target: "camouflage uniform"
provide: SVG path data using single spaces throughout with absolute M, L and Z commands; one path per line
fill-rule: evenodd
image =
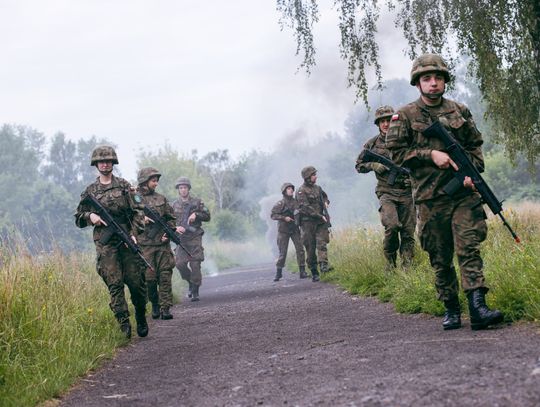
M 162 313 L 165 309 L 168 315 L 168 310 L 173 304 L 171 278 L 172 280 L 172 271 L 175 265 L 175 259 L 168 240 L 164 242 L 161 239 L 164 233 L 159 226 L 153 223 L 146 224 L 145 232 L 139 236 L 138 242 L 141 247 L 144 256 L 150 263 L 154 270 L 146 268 L 146 279 L 148 290 L 148 297 L 154 307 L 159 303 Z M 172 229 L 175 229 L 175 219 L 173 210 L 166 197 L 161 194 L 156 192 L 147 186 L 147 181 L 154 176 L 161 176 L 157 170 L 150 168 L 144 168 L 140 171 L 138 192 L 143 204 L 152 209 L 166 221 Z M 159 285 L 159 295 L 157 290 Z
M 96 247 L 97 259 L 97 271 L 109 289 L 111 298 L 110 307 L 120 324 L 124 323 L 129 317 L 128 306 L 125 298 L 124 283 L 128 286 L 131 295 L 131 299 L 136 311 L 144 313 L 147 295 L 145 282 L 144 267 L 138 257 L 134 254 L 114 236 L 105 244 L 99 243 L 105 231 L 105 226 L 95 226 L 93 232 L 93 239 Z M 93 195 L 110 213 L 121 226 L 130 234 L 137 237 L 144 229 L 144 215 L 142 206 L 135 198 L 130 185 L 126 180 L 113 176 L 111 184 L 105 185 L 100 183 L 99 178 L 93 183 L 89 185 L 83 193 L 75 215 L 77 226 L 81 228 L 91 226 L 90 215 L 94 210 L 82 200 L 89 194 Z
M 279 255 L 276 266 L 281 279 L 281 270 L 285 265 L 286 258 L 289 244 L 289 240 L 292 240 L 295 247 L 297 262 L 300 270 L 305 273 L 305 254 L 302 242 L 299 228 L 294 221 L 295 215 L 298 208 L 298 203 L 294 197 L 286 195 L 286 190 L 290 187 L 294 188 L 293 184 L 289 183 L 284 183 L 282 189 L 283 199 L 277 202 L 273 207 L 271 211 L 271 219 L 278 221 L 278 230 L 277 243 L 279 251 Z M 286 217 L 292 218 L 293 221 L 289 222 L 284 221 Z
M 298 202 L 301 226 L 301 234 L 307 257 L 306 262 L 313 276 L 318 276 L 318 261 L 322 272 L 328 272 L 328 264 L 327 245 L 330 239 L 329 228 L 329 224 L 323 220 L 323 210 L 325 203 L 330 204 L 327 195 L 321 187 L 310 182 L 310 176 L 316 172 L 315 168 L 311 167 L 307 167 L 302 170 L 304 182 L 295 195 Z
M 384 256 L 390 266 L 396 266 L 397 251 L 399 250 L 403 265 L 409 265 L 414 253 L 414 235 L 416 224 L 416 215 L 409 177 L 401 174 L 397 177 L 393 185 L 389 185 L 388 181 L 389 171 L 379 170 L 383 164 L 368 162 L 363 162 L 359 155 L 355 168 L 360 173 L 367 173 L 374 170 L 377 179 L 376 194 L 380 203 L 379 211 L 382 224 L 385 230 L 385 235 L 383 243 Z M 386 146 L 386 135 L 382 132 L 366 142 L 364 148 L 385 157 L 390 159 L 390 153 Z M 382 118 L 390 117 L 393 113 L 393 109 L 385 105 L 386 111 L 377 110 L 375 125 Z
M 202 228 L 202 222 L 206 222 L 210 220 L 210 213 L 201 199 L 190 196 L 185 202 L 180 198 L 173 202 L 173 208 L 176 219 L 176 225 L 186 228 L 185 232 L 182 236 L 182 243 L 192 256 L 190 257 L 181 247 L 177 246 L 176 251 L 176 266 L 184 280 L 192 283 L 199 287 L 202 283 L 201 262 L 204 261 L 204 249 L 202 243 L 202 238 L 204 231 Z M 187 219 L 192 213 L 196 213 L 196 220 L 187 226 Z

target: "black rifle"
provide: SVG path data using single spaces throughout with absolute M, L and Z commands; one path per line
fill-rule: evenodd
M 388 168 L 390 172 L 389 176 L 387 181 L 390 186 L 394 185 L 397 177 L 401 174 L 401 175 L 410 176 L 411 170 L 405 167 L 401 167 L 397 165 L 389 159 L 368 149 L 364 149 L 360 154 L 359 159 L 363 162 L 374 162 L 382 164 Z
M 327 209 L 326 204 L 323 199 L 322 196 L 322 194 L 319 194 L 319 197 L 320 203 L 322 207 L 322 213 L 323 215 L 326 219 L 326 224 L 328 228 L 331 228 L 332 226 L 330 220 L 330 216 Z
M 194 207 L 189 202 L 183 203 L 185 202 L 181 202 L 181 204 L 183 208 L 183 216 L 181 220 L 180 225 L 181 226 L 188 232 L 189 232 L 193 233 L 197 231 L 197 229 L 189 224 L 188 218 L 189 218 L 191 210 Z
M 162 231 L 168 236 L 168 238 L 172 241 L 177 245 L 191 258 L 191 254 L 184 246 L 181 241 L 181 236 L 175 229 L 171 228 L 163 218 L 153 209 L 145 205 L 144 208 L 144 212 L 147 217 L 154 221 L 153 225 L 156 225 L 156 231 Z M 157 232 L 150 236 L 151 238 L 155 237 Z
M 436 137 L 443 142 L 446 151 L 452 160 L 456 163 L 458 170 L 454 172 L 455 178 L 447 185 L 443 189 L 447 194 L 452 195 L 463 186 L 463 183 L 466 176 L 470 177 L 476 189 L 481 196 L 481 203 L 486 203 L 494 215 L 498 215 L 511 234 L 515 241 L 519 243 L 519 238 L 507 222 L 502 213 L 502 201 L 499 201 L 482 177 L 479 171 L 473 164 L 463 148 L 443 126 L 440 122 L 436 121 L 422 132 L 427 137 Z
M 300 225 L 300 219 L 299 212 L 297 209 L 293 211 L 292 211 L 288 209 L 284 213 L 283 211 L 284 216 L 292 219 L 294 220 L 290 222 L 286 222 L 288 226 L 290 231 L 294 230 L 294 228 L 298 228 Z
M 92 195 L 89 194 L 83 199 L 82 203 L 86 202 L 92 206 L 97 214 L 98 214 L 107 225 L 105 227 L 105 231 L 99 241 L 102 244 L 107 244 L 113 236 L 117 236 L 120 240 L 120 244 L 124 243 L 132 253 L 137 255 L 145 264 L 148 268 L 153 269 L 149 262 L 145 259 L 139 246 L 133 241 L 131 237 L 124 229 L 113 217 L 103 205 Z

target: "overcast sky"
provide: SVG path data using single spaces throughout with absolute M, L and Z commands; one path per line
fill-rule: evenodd
M 139 150 L 161 145 L 166 141 L 186 153 L 196 148 L 202 154 L 215 149 L 229 149 L 234 156 L 253 148 L 268 151 L 275 147 L 283 136 L 302 128 L 311 136 L 320 137 L 330 131 L 342 134 L 344 121 L 354 103 L 353 92 L 346 88 L 345 65 L 339 60 L 337 19 L 328 2 L 321 2 L 322 19 L 316 29 L 318 65 L 309 79 L 302 71 L 296 73 L 301 58 L 294 56 L 296 46 L 290 30 L 281 32 L 274 0 L 209 0 L 205 1 L 157 0 L 85 0 L 9 1 L 0 0 L 0 47 L 2 54 L 0 73 L 2 96 L 0 100 L 0 123 L 14 123 L 28 125 L 43 132 L 49 137 L 60 130 L 73 140 L 94 135 L 111 140 L 118 145 L 122 172 L 127 178 L 135 178 L 135 155 Z M 380 29 L 379 42 L 382 50 L 384 79 L 408 76 L 410 63 L 403 55 L 403 41 L 394 31 L 391 19 L 386 18 Z

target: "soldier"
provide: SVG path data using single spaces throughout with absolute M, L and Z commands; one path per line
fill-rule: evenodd
M 276 274 L 274 281 L 279 281 L 282 277 L 282 270 L 285 264 L 290 238 L 294 243 L 300 274 L 300 278 L 307 278 L 307 274 L 305 270 L 305 254 L 300 235 L 300 231 L 295 221 L 295 213 L 298 209 L 298 203 L 294 197 L 294 185 L 290 183 L 284 183 L 281 188 L 283 199 L 277 202 L 271 210 L 271 219 L 278 221 L 278 230 L 277 243 L 279 252 L 279 256 L 276 265 Z
M 145 231 L 139 238 L 139 243 L 145 257 L 153 267 L 153 269 L 146 268 L 146 280 L 148 291 L 148 298 L 152 304 L 152 319 L 160 318 L 166 320 L 174 318 L 169 309 L 172 305 L 172 287 L 171 283 L 172 271 L 175 265 L 175 261 L 167 235 L 149 218 L 145 216 Z M 157 169 L 151 167 L 141 168 L 138 174 L 138 193 L 142 200 L 142 203 L 152 209 L 166 221 L 173 230 L 175 227 L 175 220 L 173 210 L 166 198 L 155 191 L 158 185 L 161 175 Z
M 317 258 L 319 262 L 320 271 L 324 273 L 329 271 L 327 251 L 327 245 L 329 242 L 329 234 L 330 220 L 326 209 L 329 204 L 327 195 L 320 186 L 316 185 L 317 177 L 317 171 L 313 166 L 309 166 L 302 169 L 301 174 L 304 180 L 304 182 L 297 192 L 296 197 L 299 207 L 302 240 L 307 252 L 307 264 L 312 274 L 312 281 L 315 282 L 319 281 L 319 276 Z
M 99 241 L 107 232 L 106 223 L 98 214 L 93 212 L 93 208 L 82 200 L 89 194 L 95 197 L 108 211 L 115 218 L 116 222 L 128 232 L 136 244 L 136 238 L 144 229 L 144 211 L 139 198 L 133 194 L 130 184 L 125 180 L 112 174 L 114 164 L 118 164 L 118 160 L 115 150 L 110 146 L 98 146 L 93 151 L 91 158 L 91 166 L 95 166 L 99 172 L 99 176 L 94 183 L 90 184 L 81 195 L 81 201 L 78 206 L 75 216 L 76 225 L 81 228 L 88 226 L 94 226 L 93 235 L 97 256 L 97 271 L 104 281 L 109 290 L 111 298 L 110 307 L 119 323 L 121 330 L 127 338 L 131 338 L 131 325 L 129 319 L 129 313 L 124 291 L 124 283 L 128 286 L 131 296 L 131 300 L 134 306 L 137 325 L 137 333 L 141 338 L 148 335 L 148 326 L 145 316 L 147 297 L 144 269 L 139 260 L 115 235 L 106 243 Z
M 205 206 L 201 199 L 190 196 L 191 183 L 189 179 L 185 177 L 179 177 L 175 185 L 179 193 L 179 198 L 173 202 L 173 208 L 176 219 L 176 229 L 178 233 L 182 234 L 182 243 L 190 254 L 190 257 L 179 245 L 176 249 L 176 266 L 180 272 L 182 278 L 189 283 L 189 289 L 188 296 L 193 301 L 199 301 L 199 288 L 202 282 L 201 263 L 204 259 L 204 249 L 202 245 L 202 238 L 204 231 L 201 226 L 202 222 L 206 222 L 210 220 L 210 212 Z
M 461 273 L 461 285 L 467 296 L 472 329 L 482 329 L 502 321 L 504 316 L 497 310 L 490 310 L 485 303 L 485 295 L 488 290 L 485 284 L 482 259 L 480 255 L 480 243 L 485 240 L 487 233 L 486 216 L 479 197 L 470 178 L 466 177 L 458 191 L 449 196 L 443 188 L 454 178 L 453 172 L 458 167 L 445 151 L 443 143 L 438 139 L 425 137 L 422 132 L 433 122 L 440 121 L 468 153 L 470 158 L 479 171 L 483 172 L 482 138 L 467 106 L 443 97 L 446 83 L 450 81 L 450 73 L 444 60 L 437 54 L 424 54 L 413 62 L 410 81 L 411 85 L 416 86 L 420 93 L 419 99 L 403 107 L 392 117 L 387 136 L 387 145 L 395 162 L 411 168 L 414 196 L 418 209 L 420 241 L 423 249 L 427 251 L 436 276 L 436 287 L 439 299 L 443 301 L 446 310 L 442 325 L 445 330 L 461 328 L 461 312 L 458 297 L 458 283 L 452 257 L 455 250 Z
M 380 204 L 379 210 L 381 222 L 385 230 L 383 245 L 384 254 L 389 268 L 396 268 L 397 252 L 399 251 L 403 265 L 408 266 L 414 254 L 415 211 L 411 188 L 411 182 L 408 176 L 399 174 L 393 185 L 388 184 L 389 170 L 384 164 L 373 162 L 364 162 L 359 155 L 355 168 L 360 173 L 367 173 L 374 170 L 377 179 L 376 194 Z M 386 135 L 394 109 L 390 106 L 381 106 L 376 110 L 374 123 L 379 129 L 379 134 L 366 142 L 363 147 L 387 158 L 391 157 L 386 145 Z

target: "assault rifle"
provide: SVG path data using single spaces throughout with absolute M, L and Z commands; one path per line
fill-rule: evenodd
M 196 228 L 190 225 L 188 220 L 190 215 L 191 209 L 194 207 L 188 202 L 184 203 L 183 201 L 182 203 L 183 211 L 183 215 L 180 224 L 180 226 L 184 227 L 185 231 L 193 233 L 197 231 L 197 229 Z
M 149 269 L 153 270 L 153 268 L 143 255 L 140 247 L 133 241 L 131 237 L 117 221 L 113 217 L 103 205 L 92 195 L 89 194 L 81 201 L 90 204 L 94 209 L 95 213 L 99 215 L 107 225 L 105 227 L 105 231 L 99 241 L 102 244 L 107 244 L 113 236 L 117 236 L 121 240 L 118 245 L 125 244 L 130 251 L 141 259 Z
M 327 221 L 326 224 L 328 228 L 331 228 L 332 226 L 330 220 L 330 216 L 328 212 L 326 204 L 323 199 L 322 196 L 322 194 L 320 194 L 319 197 L 320 203 L 322 207 L 322 213 L 324 217 L 325 217 Z
M 390 186 L 394 185 L 397 177 L 401 174 L 407 176 L 409 176 L 411 172 L 407 167 L 401 167 L 397 165 L 389 159 L 368 149 L 364 149 L 360 154 L 359 159 L 363 162 L 374 162 L 382 164 L 388 168 L 390 172 L 389 176 L 387 181 Z
M 452 160 L 456 163 L 458 170 L 454 172 L 454 179 L 447 185 L 443 189 L 447 194 L 452 195 L 458 191 L 463 185 L 464 180 L 466 176 L 470 177 L 476 189 L 481 196 L 481 203 L 486 203 L 494 215 L 498 215 L 517 243 L 520 243 L 520 239 L 507 222 L 502 213 L 502 201 L 499 201 L 482 177 L 479 171 L 473 164 L 463 148 L 442 125 L 438 120 L 428 127 L 423 133 L 426 137 L 436 137 L 443 142 L 446 151 Z
M 157 231 L 163 231 L 168 237 L 172 241 L 177 245 L 191 258 L 191 254 L 181 242 L 181 236 L 175 229 L 171 228 L 163 218 L 153 209 L 145 205 L 144 210 L 145 215 L 153 221 Z M 151 238 L 155 237 L 156 231 Z

